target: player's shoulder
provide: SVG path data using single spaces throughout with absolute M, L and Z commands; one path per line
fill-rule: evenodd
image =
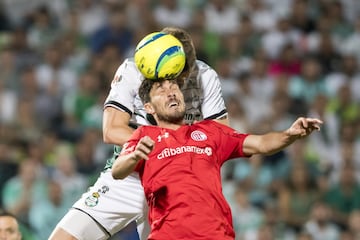
M 207 83 L 219 81 L 218 78 L 218 76 L 216 72 L 211 66 L 204 62 L 200 60 L 196 60 L 197 69 L 198 73 L 198 78 L 200 78 L 202 83 Z
M 117 73 L 122 73 L 122 74 L 126 73 L 129 74 L 133 74 L 141 76 L 141 74 L 136 65 L 133 58 L 126 58 L 120 65 L 117 70 Z
M 140 82 L 144 79 L 142 75 L 136 66 L 135 62 L 134 62 L 133 58 L 126 58 L 119 66 L 117 69 L 112 82 L 112 85 L 122 85 L 126 84 L 130 82 L 135 83 L 135 82 L 139 83 Z
M 213 68 L 211 67 L 206 63 L 201 60 L 198 60 L 197 58 L 196 63 L 196 64 L 198 68 L 199 72 L 204 72 L 209 70 L 213 70 Z
M 203 129 L 210 132 L 215 129 L 229 128 L 226 125 L 219 123 L 216 121 L 209 119 L 205 119 L 207 120 L 204 120 L 197 122 L 193 124 L 195 128 Z
M 156 126 L 152 125 L 143 125 L 136 129 L 138 130 L 136 131 L 138 131 L 145 135 L 145 134 L 148 135 L 154 135 L 158 134 L 158 131 L 159 133 L 161 128 L 159 128 L 159 127 L 155 125 Z
M 210 120 L 205 120 L 197 122 L 195 127 L 195 130 L 201 131 L 208 135 L 219 135 L 224 134 L 229 135 L 250 135 L 248 134 L 239 132 L 229 126 L 226 125 L 218 122 L 214 120 L 212 120 L 208 119 Z

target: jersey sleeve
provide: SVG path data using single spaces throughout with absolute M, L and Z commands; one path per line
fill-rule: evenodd
M 104 104 L 104 108 L 111 106 L 119 110 L 126 112 L 131 116 L 134 111 L 134 102 L 137 95 L 137 91 L 140 85 L 143 78 L 141 74 L 137 69 L 134 62 L 133 62 L 128 59 L 126 59 L 119 67 L 116 72 L 113 79 L 111 84 L 111 88 L 109 94 L 106 99 Z
M 203 97 L 204 97 L 201 109 L 204 119 L 218 119 L 222 117 L 227 115 L 227 111 L 226 109 L 225 102 L 222 95 L 221 84 L 218 76 L 214 69 L 202 62 L 200 63 L 204 66 L 200 70 L 200 78 L 204 94 Z
M 251 157 L 246 155 L 245 155 L 243 151 L 243 145 L 244 141 L 249 134 L 240 133 L 233 129 L 229 127 L 219 123 L 213 122 L 217 130 L 218 134 L 217 140 L 218 142 L 217 147 L 218 145 L 217 153 L 219 157 L 219 163 L 222 164 L 226 161 L 230 159 L 241 157 Z

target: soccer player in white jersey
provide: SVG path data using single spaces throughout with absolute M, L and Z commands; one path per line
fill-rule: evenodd
M 147 220 L 147 205 L 142 186 L 138 175 L 135 171 L 123 180 L 114 180 L 111 174 L 112 165 L 120 152 L 120 148 L 130 137 L 135 128 L 140 125 L 154 124 L 145 111 L 142 103 L 138 95 L 138 89 L 144 78 L 135 65 L 133 59 L 126 59 L 119 67 L 115 74 L 109 94 L 104 104 L 103 125 L 104 142 L 116 145 L 113 157 L 107 161 L 106 165 L 96 182 L 73 206 L 58 224 L 51 235 L 49 240 L 66 240 L 70 239 L 89 240 L 107 239 L 127 226 L 131 222 L 136 221 L 138 233 L 141 240 L 146 240 L 150 229 Z M 189 123 L 200 119 L 214 119 L 224 124 L 228 125 L 227 113 L 221 90 L 220 82 L 218 76 L 214 70 L 202 61 L 196 60 L 196 53 L 190 36 L 186 31 L 176 28 L 166 28 L 161 31 L 171 34 L 182 42 L 186 55 L 186 63 L 182 74 L 178 77 L 178 81 L 183 81 L 183 92 L 186 104 L 185 120 Z

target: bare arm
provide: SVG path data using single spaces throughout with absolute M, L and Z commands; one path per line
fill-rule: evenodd
M 103 139 L 105 143 L 118 145 L 122 145 L 130 138 L 132 133 L 135 130 L 129 127 L 129 123 L 131 116 L 126 112 L 116 109 L 112 107 L 105 107 L 103 114 Z
M 123 179 L 133 172 L 139 160 L 144 159 L 144 160 L 148 160 L 148 154 L 152 151 L 154 144 L 154 142 L 150 137 L 146 136 L 142 138 L 141 138 L 137 145 L 136 144 L 135 150 L 130 153 L 122 155 L 119 156 L 114 163 L 112 169 L 112 175 L 114 179 Z
M 244 154 L 249 155 L 259 154 L 263 154 L 270 155 L 279 151 L 291 144 L 298 139 L 305 137 L 311 134 L 315 130 L 320 130 L 321 120 L 312 118 L 298 118 L 292 125 L 290 128 L 282 132 L 272 132 L 262 135 L 250 135 L 244 140 L 243 149 Z

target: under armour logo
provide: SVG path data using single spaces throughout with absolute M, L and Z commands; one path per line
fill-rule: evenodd
M 162 142 L 160 141 L 164 138 L 168 138 L 169 137 L 169 133 L 167 132 L 166 132 L 162 135 L 158 135 L 157 138 L 158 142 Z

